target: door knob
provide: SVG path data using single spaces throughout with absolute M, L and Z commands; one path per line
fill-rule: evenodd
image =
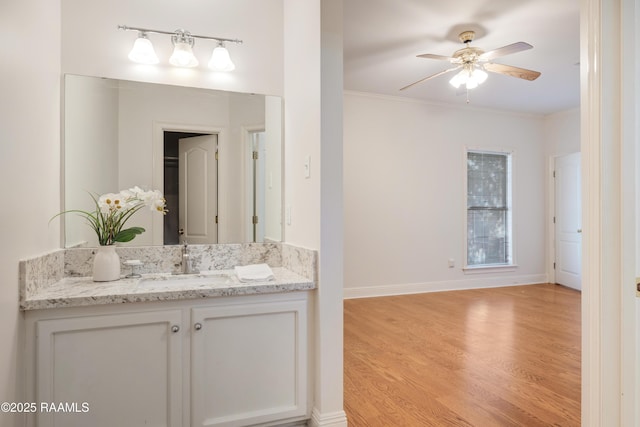
M 194 325 L 194 329 L 197 330 L 201 330 L 202 328 L 202 324 L 200 323 L 195 323 Z
M 171 331 L 174 333 L 175 333 L 179 332 L 180 328 L 178 325 L 174 325 L 171 327 Z

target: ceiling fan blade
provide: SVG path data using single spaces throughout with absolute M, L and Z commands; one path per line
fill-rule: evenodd
M 409 88 L 425 81 L 439 76 L 446 73 L 456 70 L 460 68 L 460 66 L 456 66 L 458 67 L 453 67 L 428 76 L 415 82 L 408 85 L 400 89 L 401 91 Z
M 427 54 L 429 53 L 425 54 L 417 55 L 417 57 L 422 58 L 432 59 L 441 60 L 445 60 L 450 61 L 454 59 L 454 58 L 449 57 L 441 55 L 431 54 Z
M 490 51 L 486 52 L 479 56 L 479 61 L 489 61 L 495 58 L 515 53 L 533 48 L 533 46 L 525 42 L 518 42 Z
M 489 71 L 506 75 L 532 81 L 538 78 L 542 74 L 539 72 L 530 70 L 507 65 L 494 63 L 488 63 L 484 64 L 484 68 Z

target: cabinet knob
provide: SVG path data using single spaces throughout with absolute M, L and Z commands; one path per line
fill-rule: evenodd
M 195 323 L 194 325 L 194 329 L 197 330 L 201 330 L 202 328 L 202 324 L 200 323 Z
M 178 325 L 174 325 L 171 327 L 171 331 L 174 333 L 175 333 L 179 332 L 180 328 Z

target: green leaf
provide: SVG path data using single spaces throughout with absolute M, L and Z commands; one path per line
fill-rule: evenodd
M 145 229 L 141 227 L 132 227 L 127 229 L 122 230 L 115 235 L 113 239 L 114 242 L 128 242 L 134 239 L 138 235 L 144 233 Z

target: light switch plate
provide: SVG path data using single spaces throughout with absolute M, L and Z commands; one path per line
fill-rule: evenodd
M 310 167 L 311 158 L 309 155 L 305 157 L 304 168 L 304 177 L 306 178 L 310 178 L 311 174 Z

